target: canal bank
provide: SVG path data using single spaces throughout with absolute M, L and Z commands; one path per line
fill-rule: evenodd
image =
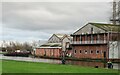
M 64 63 L 73 65 L 86 66 L 98 68 L 107 68 L 108 64 L 107 66 L 107 61 L 110 59 L 88 59 L 90 58 L 82 59 L 75 58 L 71 57 L 73 58 L 65 57 L 65 61 L 67 61 Z M 111 59 L 113 67 L 113 69 L 120 69 L 120 60 L 115 59 L 117 60 L 113 59 Z M 40 57 L 37 56 L 36 58 L 50 59 L 58 60 L 62 60 L 62 57 L 58 58 L 53 57 L 39 56 Z
M 13 60 L 22 61 L 36 62 L 43 62 L 48 63 L 61 64 L 61 62 L 62 64 L 61 59 L 59 59 L 53 58 L 55 59 L 49 58 L 51 59 L 45 58 L 39 58 L 25 57 L 19 57 L 5 56 L 1 56 L 0 60 L 1 59 Z M 87 61 L 83 60 L 85 61 L 79 60 L 75 60 L 67 59 L 65 63 L 65 64 L 76 65 L 80 66 L 84 66 L 88 67 L 86 66 L 97 68 L 107 68 L 107 64 L 103 62 L 99 61 Z M 120 65 L 119 67 L 120 63 L 113 63 L 113 69 L 120 69 Z
M 48 73 L 52 73 L 52 74 L 53 75 L 53 73 L 79 73 L 79 74 L 82 73 L 105 73 L 105 75 L 106 75 L 107 72 L 107 75 L 111 74 L 109 73 L 115 73 L 110 75 L 116 75 L 118 74 L 118 70 L 111 69 L 99 68 L 85 67 L 82 66 L 78 67 L 80 66 L 70 65 L 55 64 L 46 63 L 36 62 L 29 62 L 25 61 L 27 62 L 22 61 L 8 60 L 3 60 L 2 63 L 2 73 Z M 27 75 L 29 74 L 24 74 Z M 14 74 L 16 75 L 18 74 Z M 42 74 L 38 74 L 40 75 Z

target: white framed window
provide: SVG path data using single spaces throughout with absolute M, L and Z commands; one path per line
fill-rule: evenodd
M 98 50 L 96 50 L 96 54 L 99 54 L 101 52 Z
M 86 55 L 88 53 L 86 49 L 85 52 Z
M 90 50 L 90 54 L 93 54 L 93 50 Z

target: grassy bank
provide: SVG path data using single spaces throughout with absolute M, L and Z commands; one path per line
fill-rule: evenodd
M 118 70 L 109 69 L 97 68 L 86 67 L 78 66 L 68 65 L 54 64 L 45 63 L 31 62 L 16 61 L 8 60 L 3 60 L 2 63 L 2 72 L 5 73 L 118 73 Z

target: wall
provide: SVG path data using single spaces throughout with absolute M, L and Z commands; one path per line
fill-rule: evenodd
M 104 52 L 106 52 L 106 56 L 108 56 L 107 51 L 107 45 L 90 45 L 92 46 L 88 45 L 90 46 L 84 45 L 80 45 L 78 46 L 73 46 L 73 51 L 74 49 L 73 53 L 74 51 L 73 55 L 74 57 L 79 58 L 104 58 Z M 97 53 L 98 50 L 99 53 Z M 76 49 L 76 54 L 75 52 Z M 81 50 L 81 54 L 80 52 Z M 91 53 L 91 51 L 92 51 L 92 52 Z
M 42 48 L 36 48 L 35 55 L 38 56 L 44 56 L 45 54 L 45 50 Z
M 66 51 L 66 44 L 67 42 L 71 43 L 71 42 L 66 36 L 62 41 L 62 51 Z
M 56 57 L 60 57 L 61 55 L 61 53 L 62 49 L 60 48 L 37 48 L 35 52 L 35 55 L 38 56 L 44 56 L 44 55 L 49 57 L 53 57 L 51 56 Z
M 48 41 L 48 43 L 59 43 L 61 41 L 58 37 L 53 34 L 53 35 Z
M 93 32 L 96 33 L 104 33 L 105 31 L 101 29 L 90 24 L 85 25 L 83 28 L 82 28 L 73 34 L 78 34 L 89 33 L 87 34 L 91 33 L 91 28 L 93 28 Z
M 118 41 L 110 41 L 109 44 L 109 58 L 111 59 L 115 59 L 119 58 L 118 55 L 119 54 L 118 49 Z

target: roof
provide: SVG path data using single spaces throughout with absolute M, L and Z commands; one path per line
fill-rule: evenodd
M 69 39 L 73 39 L 74 38 L 69 35 L 68 37 Z
M 66 34 L 55 34 L 58 38 L 62 39 Z
M 74 38 L 69 35 L 67 35 L 67 38 L 70 40 L 74 40 L 72 39 Z
M 40 46 L 41 47 L 61 47 L 61 43 L 47 43 Z
M 65 34 L 54 34 L 48 39 L 48 43 L 50 39 L 54 36 L 55 36 L 60 40 L 61 40 L 67 35 Z
M 60 48 L 61 49 L 63 47 L 36 47 L 39 48 L 43 48 L 47 49 L 50 48 L 48 49 L 53 48 L 51 49 L 56 48 Z
M 120 32 L 120 25 L 107 24 L 99 23 L 87 23 L 93 25 L 106 31 L 118 32 L 118 29 Z

